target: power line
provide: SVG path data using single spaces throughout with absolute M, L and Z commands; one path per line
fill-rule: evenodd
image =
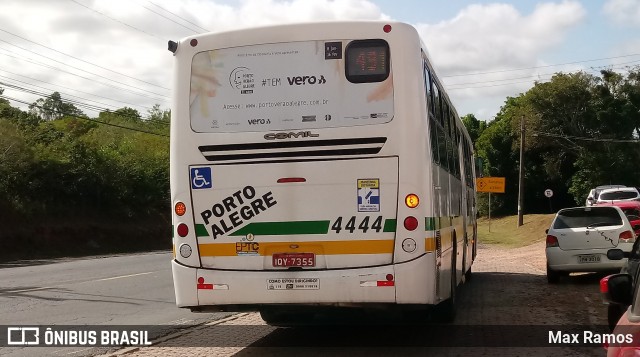
M 147 131 L 139 129 L 133 128 L 105 122 L 95 119 L 80 116 L 68 113 L 61 113 L 65 115 L 76 118 L 105 125 L 119 128 L 134 131 L 148 134 L 163 137 L 170 137 L 167 135 L 161 134 Z M 36 104 L 31 104 L 21 100 L 1 95 L 0 94 L 0 98 L 4 98 L 12 101 L 24 104 L 31 105 L 38 108 L 43 109 L 42 106 L 34 105 Z
M 209 30 L 200 26 L 200 25 L 194 23 L 166 9 L 159 5 L 158 5 L 151 1 L 146 1 L 149 3 L 163 10 L 184 21 L 201 29 L 205 31 L 206 32 L 211 32 L 211 30 Z
M 163 95 L 164 99 L 161 99 L 149 96 L 143 93 L 139 93 L 128 89 L 116 86 L 106 83 L 97 81 L 93 79 L 76 74 L 50 65 L 39 62 L 27 57 L 22 57 L 22 58 L 10 55 L 4 53 L 0 53 L 0 55 L 6 56 L 31 63 L 48 68 L 63 72 L 83 79 L 109 87 L 128 92 L 144 97 L 163 102 L 169 98 Z M 15 54 L 15 52 L 10 51 L 6 49 L 2 50 Z
M 113 21 L 117 22 L 128 27 L 145 34 L 164 41 L 164 39 L 145 31 L 128 24 L 124 22 L 114 18 L 104 13 L 87 6 L 75 0 L 70 0 L 78 5 L 83 7 L 98 14 L 108 18 Z
M 197 33 L 200 31 L 197 31 L 178 22 L 167 16 L 160 13 L 141 4 L 137 4 L 140 6 L 145 9 L 174 23 L 195 33 Z
M 603 142 L 624 143 L 640 143 L 640 139 L 608 139 L 602 138 L 582 137 L 566 135 L 557 134 L 540 132 L 535 131 L 531 131 L 532 134 L 540 136 L 544 136 L 564 139 L 581 140 L 585 141 L 598 142 Z
M 104 99 L 132 106 L 135 106 L 149 110 L 153 108 L 147 106 L 134 104 L 122 101 L 112 98 L 106 97 L 91 93 L 83 91 L 73 88 L 55 84 L 34 78 L 18 74 L 4 69 L 0 69 L 0 71 L 31 80 L 51 85 L 55 87 L 58 87 L 66 89 Z M 17 80 L 15 78 L 7 77 L 0 76 L 1 77 L 6 78 L 22 83 L 38 87 L 34 84 Z M 44 87 L 39 87 L 45 89 L 52 91 L 56 91 L 56 90 Z M 93 100 L 85 99 L 91 101 Z
M 511 80 L 526 79 L 530 78 L 534 76 L 546 76 L 553 75 L 560 72 L 556 72 L 554 73 L 550 73 L 530 75 L 521 77 L 517 77 L 501 79 L 481 81 L 477 82 L 458 83 L 447 85 L 448 88 L 457 86 L 466 85 L 480 84 L 496 82 L 510 81 Z M 640 60 L 635 60 L 628 62 L 620 63 L 616 64 L 616 68 L 620 69 L 625 67 L 619 67 L 619 66 L 632 64 L 640 62 Z M 597 66 L 595 67 L 591 67 L 592 70 L 599 69 L 605 69 L 611 66 Z M 576 73 L 576 71 L 566 72 L 569 73 Z
M 0 28 L 0 32 L 1 31 L 26 41 L 37 45 L 43 47 L 47 49 L 82 62 L 99 68 L 122 76 L 144 83 L 157 87 L 168 90 L 170 89 L 159 85 L 133 77 L 123 73 L 118 72 L 108 68 L 98 65 L 68 54 L 28 39 L 24 37 L 15 34 Z
M 63 62 L 57 60 L 22 47 L 0 39 L 0 42 L 3 42 L 27 52 L 43 57 L 51 61 L 70 67 L 74 69 L 109 81 L 131 88 L 157 95 L 162 96 L 164 94 L 157 93 L 144 89 L 137 87 L 121 82 L 115 80 L 92 72 L 90 72 Z
M 636 56 L 640 56 L 640 52 L 636 54 L 631 54 L 605 58 L 577 61 L 558 64 L 547 65 L 521 68 L 500 70 L 495 71 L 483 72 L 476 72 L 460 74 L 441 76 L 441 78 L 446 78 L 464 76 L 471 76 L 489 74 L 508 72 L 515 71 L 534 69 L 551 67 L 571 64 L 575 64 L 589 62 L 599 61 L 613 59 L 628 57 Z
M 62 103 L 72 104 L 75 106 L 89 110 L 95 111 L 99 113 L 102 112 L 108 112 L 115 113 L 107 108 L 101 107 L 86 103 L 68 99 L 64 100 L 61 98 Z M 7 89 L 8 88 L 26 93 L 32 94 L 47 98 L 50 97 L 50 94 L 18 86 L 13 84 L 0 82 L 0 85 L 4 85 Z M 165 121 L 151 118 L 150 116 L 146 117 L 135 117 L 118 113 L 117 115 L 128 118 L 135 119 L 139 119 L 143 120 L 147 122 L 159 124 L 164 125 L 169 125 L 169 123 Z M 82 99 L 87 100 L 86 98 L 81 98 L 76 96 L 72 96 Z M 106 105 L 102 103 L 97 102 L 95 103 Z M 61 94 L 69 95 L 65 93 L 61 93 Z
M 492 85 L 488 85 L 468 87 L 451 88 L 447 85 L 446 90 L 449 91 L 467 89 L 485 88 L 503 86 L 524 83 L 529 83 L 533 81 L 547 80 L 551 79 L 554 74 L 558 73 L 562 73 L 569 74 L 582 72 L 595 72 L 601 69 L 622 69 L 630 66 L 617 67 L 603 66 L 597 67 L 592 67 L 588 70 L 581 70 L 570 72 L 558 72 L 551 74 L 540 75 L 536 78 L 531 78 L 531 76 L 522 77 L 507 79 L 490 81 L 480 82 L 476 83 L 478 84 L 490 82 L 501 81 L 513 80 L 526 78 L 530 78 L 529 80 L 515 82 L 494 84 Z M 639 62 L 637 61 L 627 62 L 630 63 Z M 452 86 L 456 86 L 457 84 Z

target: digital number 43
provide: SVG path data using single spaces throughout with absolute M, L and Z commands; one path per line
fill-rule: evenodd
M 361 231 L 366 234 L 369 229 L 374 230 L 378 233 L 382 230 L 382 223 L 383 217 L 379 216 L 375 219 L 366 215 L 360 222 L 357 226 L 357 229 L 361 230 Z M 354 233 L 356 229 L 357 217 L 353 215 L 346 223 L 344 229 L 350 233 Z M 343 229 L 343 220 L 346 220 L 346 218 L 338 217 L 331 226 L 331 230 L 335 231 L 336 233 L 340 233 Z M 372 219 L 373 221 L 370 227 L 370 222 Z

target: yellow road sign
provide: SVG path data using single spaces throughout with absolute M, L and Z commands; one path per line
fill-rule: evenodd
M 476 181 L 477 192 L 503 193 L 505 192 L 505 177 L 483 177 L 481 178 L 477 178 Z

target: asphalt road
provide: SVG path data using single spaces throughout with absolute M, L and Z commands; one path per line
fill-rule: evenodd
M 196 314 L 175 307 L 169 253 L 146 254 L 50 262 L 29 262 L 23 266 L 0 266 L 0 325 L 21 325 L 30 324 L 53 325 L 85 324 L 98 325 L 165 325 L 178 331 L 177 325 L 188 325 L 217 320 L 230 314 Z M 563 279 L 559 285 L 548 285 L 544 275 L 544 241 L 527 247 L 511 249 L 482 246 L 474 267 L 474 278 L 461 288 L 458 303 L 458 315 L 453 326 L 471 326 L 473 334 L 490 340 L 511 338 L 518 340 L 516 345 L 527 339 L 526 335 L 546 326 L 577 326 L 583 330 L 593 330 L 606 324 L 606 307 L 602 305 L 598 291 L 598 281 L 602 274 L 580 274 Z M 246 314 L 214 327 L 201 326 L 185 330 L 163 343 L 129 352 L 128 356 L 146 356 L 189 355 L 193 356 L 296 355 L 426 355 L 454 355 L 594 356 L 603 355 L 602 347 L 561 348 L 542 346 L 525 348 L 483 347 L 451 348 L 451 344 L 444 347 L 426 347 L 434 339 L 432 330 L 422 330 L 418 327 L 400 328 L 393 326 L 366 326 L 344 330 L 328 327 L 313 330 L 295 329 L 277 329 L 265 325 L 257 314 Z M 0 355 L 19 356 L 85 356 L 108 353 L 116 349 L 60 348 L 0 348 Z M 510 328 L 490 329 L 492 325 L 512 325 L 518 334 L 514 337 L 503 336 Z M 465 339 L 470 330 L 463 330 L 453 337 Z
M 438 325 L 416 324 L 402 325 L 378 315 L 357 320 L 355 325 L 343 325 L 346 317 L 340 314 L 335 323 L 317 327 L 279 328 L 266 326 L 256 313 L 237 315 L 221 323 L 195 328 L 190 332 L 151 346 L 127 352 L 126 357 L 207 356 L 346 356 L 533 356 L 601 356 L 606 354 L 601 345 L 590 347 L 567 346 L 561 347 L 547 341 L 548 332 L 558 330 L 575 332 L 600 331 L 606 324 L 606 307 L 599 296 L 598 281 L 604 274 L 577 274 L 564 278 L 556 285 L 548 285 L 545 275 L 544 241 L 526 247 L 511 249 L 481 245 L 474 266 L 474 277 L 461 287 L 458 302 L 458 314 L 453 324 Z
M 187 310 L 177 308 L 175 304 L 170 262 L 172 254 L 165 252 L 82 259 L 58 260 L 0 264 L 0 325 L 167 325 L 168 330 L 173 326 L 194 324 L 230 315 L 226 314 L 194 314 Z M 0 355 L 20 356 L 47 355 L 88 355 L 104 353 L 105 349 L 67 348 L 60 349 L 50 348 L 5 348 L 0 350 Z

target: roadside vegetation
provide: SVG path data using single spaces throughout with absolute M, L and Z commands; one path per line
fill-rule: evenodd
M 126 107 L 110 112 L 101 112 L 97 118 L 89 118 L 72 104 L 63 100 L 57 92 L 48 97 L 38 99 L 27 112 L 11 106 L 8 101 L 0 98 L 0 208 L 0 222 L 3 228 L 0 232 L 0 260 L 57 256 L 69 256 L 96 253 L 158 249 L 170 247 L 168 160 L 169 111 L 154 106 L 144 118 L 136 110 Z
M 518 219 L 517 215 L 493 218 L 490 221 L 486 216 L 478 220 L 478 239 L 481 244 L 494 244 L 510 248 L 523 247 L 546 239 L 546 235 L 545 230 L 548 229 L 555 214 L 529 214 L 524 216 L 523 225 L 517 228 L 517 223 Z
M 21 110 L 0 97 L 0 222 L 0 260 L 170 248 L 169 159 L 169 132 L 170 112 L 156 105 L 143 114 L 129 107 L 103 112 L 91 119 L 71 102 L 56 92 L 32 103 L 27 110 Z M 508 218 L 493 220 L 491 234 L 480 233 L 482 242 L 515 245 L 544 237 L 542 233 L 548 224 L 532 220 L 540 213 L 548 213 L 564 207 L 583 204 L 589 189 L 602 184 L 620 184 L 640 187 L 640 66 L 621 73 L 605 70 L 599 76 L 582 72 L 554 75 L 550 81 L 536 84 L 524 94 L 507 98 L 499 113 L 488 123 L 467 114 L 463 119 L 474 143 L 476 155 L 482 163 L 479 173 L 485 176 L 506 177 L 506 193 L 492 195 L 492 215 L 514 215 L 517 206 L 520 122 L 524 121 L 526 129 L 524 211 L 527 215 L 524 226 L 517 230 Z M 489 209 L 485 195 L 478 195 L 479 212 L 485 217 Z M 545 188 L 555 191 L 551 201 L 544 196 Z
M 557 73 L 548 82 L 536 83 L 532 88 L 516 97 L 508 97 L 494 120 L 487 123 L 477 120 L 472 114 L 462 118 L 475 144 L 476 153 L 483 163 L 481 172 L 485 176 L 506 177 L 506 193 L 492 195 L 492 211 L 496 216 L 514 214 L 517 210 L 519 156 L 521 119 L 525 123 L 524 177 L 524 213 L 546 213 L 570 206 L 583 205 L 589 190 L 599 185 L 609 184 L 640 185 L 640 67 L 634 67 L 623 74 L 604 69 L 598 76 L 582 72 L 565 74 Z M 479 208 L 482 215 L 488 215 L 487 199 L 483 197 L 479 202 Z M 553 190 L 554 194 L 550 202 L 544 195 L 545 188 Z

